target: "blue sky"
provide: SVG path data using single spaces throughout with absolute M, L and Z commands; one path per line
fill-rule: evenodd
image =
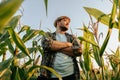
M 36 29 L 40 29 L 40 22 L 42 23 L 41 25 L 41 29 L 45 31 L 48 31 L 49 28 L 51 31 L 55 31 L 55 27 L 53 25 L 54 20 L 58 17 L 61 16 L 65 15 L 70 17 L 71 19 L 71 21 L 70 26 L 74 34 L 77 34 L 78 36 L 82 36 L 82 31 L 75 29 L 78 28 L 82 28 L 83 26 L 83 22 L 87 26 L 90 20 L 89 16 L 86 11 L 85 11 L 83 7 L 89 7 L 98 9 L 102 11 L 107 14 L 109 14 L 111 11 L 112 7 L 112 3 L 108 0 L 48 0 L 48 14 L 46 17 L 46 13 L 44 4 L 44 0 L 24 0 L 23 4 L 22 2 L 22 7 L 20 9 L 23 13 L 23 15 L 21 19 L 21 24 L 26 25 L 28 25 L 32 27 L 30 28 Z M 108 45 L 107 50 L 112 49 L 114 52 L 118 46 L 118 31 L 115 29 L 113 29 L 113 32 Z M 100 25 L 99 26 L 99 33 L 102 32 L 103 32 L 104 35 L 102 39 L 101 40 L 101 45 L 102 43 L 102 42 L 106 36 L 108 28 L 104 25 L 102 24 Z M 17 14 L 21 14 L 19 10 L 17 13 Z

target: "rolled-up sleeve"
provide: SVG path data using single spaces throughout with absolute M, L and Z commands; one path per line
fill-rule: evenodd
M 43 36 L 41 40 L 41 44 L 43 49 L 47 49 L 47 50 L 51 48 L 50 45 L 51 47 L 52 39 L 49 38 L 45 36 Z
M 73 47 L 72 45 L 73 54 L 76 56 L 81 56 L 82 52 L 82 46 L 79 41 L 78 39 L 77 41 L 77 38 L 73 40 Z

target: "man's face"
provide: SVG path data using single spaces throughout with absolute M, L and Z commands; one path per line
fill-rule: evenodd
M 63 31 L 67 31 L 69 27 L 69 20 L 67 19 L 63 19 L 59 21 L 59 26 L 62 32 Z

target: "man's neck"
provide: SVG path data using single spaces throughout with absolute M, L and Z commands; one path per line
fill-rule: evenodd
M 56 30 L 56 33 L 65 34 L 66 32 L 67 31 Z

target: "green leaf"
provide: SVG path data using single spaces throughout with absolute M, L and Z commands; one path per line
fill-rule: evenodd
M 34 37 L 41 31 L 37 30 L 30 30 L 23 36 L 22 40 L 25 42 L 32 39 Z
M 7 0 L 1 3 L 0 4 L 0 32 L 2 32 L 4 28 L 8 23 L 11 19 L 11 18 L 19 8 L 21 4 L 23 1 L 24 0 Z
M 91 34 L 90 34 L 90 31 L 88 30 L 88 28 L 86 28 L 86 26 L 84 26 L 84 32 L 83 32 L 83 37 L 78 37 L 78 39 L 79 39 L 85 42 L 83 42 L 83 57 L 84 57 L 84 66 L 85 66 L 85 68 L 87 71 L 90 71 L 91 70 L 91 58 L 90 58 L 90 41 L 88 41 L 88 40 L 91 40 Z M 87 40 L 87 41 L 86 41 Z
M 58 80 L 62 80 L 61 76 L 53 69 L 49 67 L 45 66 L 34 66 L 30 68 L 26 76 L 26 80 L 29 80 L 37 68 L 43 68 L 50 71 L 51 72 L 57 77 L 60 79 Z
M 112 8 L 110 20 L 109 26 L 110 28 L 110 24 L 114 23 L 116 18 L 115 17 L 117 13 L 117 8 L 118 0 L 114 0 L 114 3 Z M 112 25 L 111 27 L 113 27 Z
M 109 29 L 106 37 L 104 41 L 100 50 L 100 56 L 101 58 L 105 50 L 107 45 L 110 38 L 111 32 L 112 34 L 112 29 Z
M 18 54 L 17 57 L 19 58 L 23 58 L 27 56 L 27 55 L 22 52 Z M 30 54 L 37 50 L 37 48 L 28 48 L 29 54 Z
M 46 15 L 47 15 L 48 5 L 48 0 L 44 0 L 45 7 L 46 11 Z
M 0 56 L 5 53 L 6 53 L 7 49 L 8 50 L 6 42 L 1 42 L 0 45 Z
M 112 68 L 115 73 L 117 69 L 117 64 L 115 64 L 114 59 L 115 59 L 117 58 L 113 55 L 109 55 L 108 58 L 109 56 L 109 60 Z
M 27 71 L 25 67 L 25 69 L 23 68 L 17 68 L 19 69 L 19 73 L 21 80 L 25 80 L 26 71 Z
M 12 45 L 12 41 L 11 43 L 10 39 L 7 39 L 5 42 L 8 46 L 10 52 L 14 55 L 14 49 Z
M 18 34 L 26 30 L 27 31 L 31 30 L 30 29 L 30 26 L 26 25 L 24 25 L 18 33 Z
M 47 33 L 42 30 L 40 30 L 39 34 L 45 36 L 49 36 L 46 34 Z
M 85 75 L 86 73 L 87 72 L 85 68 L 84 61 L 82 60 L 80 60 L 80 66 L 82 69 L 84 73 Z M 80 58 L 81 58 L 81 57 L 80 56 Z
M 119 43 L 120 41 L 120 25 L 119 28 L 118 37 Z
M 109 23 L 110 19 L 109 15 L 107 15 L 101 11 L 97 9 L 93 8 L 85 7 L 84 8 L 88 13 L 89 14 L 91 15 L 102 23 L 108 26 L 109 26 Z M 118 29 L 118 25 L 114 24 L 113 27 Z
M 0 74 L 0 80 L 11 80 L 11 76 L 12 72 L 11 72 L 10 68 L 7 68 L 3 70 Z
M 14 67 L 12 71 L 13 72 L 11 77 L 12 79 L 13 80 L 22 80 L 19 73 L 19 67 Z M 24 75 L 23 74 L 23 76 L 24 76 Z
M 115 54 L 118 58 L 119 60 L 120 58 L 120 47 L 118 47 Z
M 97 43 L 96 43 L 91 40 L 90 39 L 79 36 L 78 39 L 89 43 L 97 47 L 98 47 Z
M 3 42 L 7 39 L 8 39 L 10 35 L 9 34 L 6 30 L 3 34 L 2 32 L 2 35 L 0 37 L 0 44 L 3 40 Z
M 18 16 L 15 16 L 11 19 L 7 25 L 8 26 L 13 28 L 14 29 L 17 27 L 18 23 L 19 19 L 20 21 L 21 15 L 16 15 Z
M 115 0 L 113 6 L 110 19 L 109 22 L 109 29 L 106 37 L 100 51 L 100 56 L 102 56 L 105 50 L 111 35 L 112 31 L 113 25 L 115 22 L 115 17 L 117 13 L 117 1 Z
M 11 28 L 8 28 L 8 31 L 13 40 L 18 48 L 25 54 L 30 58 L 31 58 L 29 54 L 29 52 L 25 45 L 24 44 L 24 43 L 20 38 L 18 34 Z
M 119 4 L 119 11 L 117 19 L 118 17 L 118 31 L 119 29 L 118 34 L 118 38 L 120 43 L 120 0 L 119 1 L 118 6 Z
M 100 52 L 99 54 L 100 49 L 97 47 L 93 45 L 92 46 L 94 58 L 98 65 L 101 67 L 104 65 L 104 61 L 103 60 L 101 56 L 100 58 Z
M 10 67 L 10 65 L 13 60 L 14 59 L 10 58 L 0 63 L 0 73 L 4 70 Z
M 61 76 L 53 69 L 49 67 L 45 66 L 40 66 L 40 68 L 44 68 L 48 70 L 54 74 L 58 79 L 59 77 L 59 80 L 62 80 Z
M 26 66 L 30 65 L 33 60 L 32 59 L 30 60 L 24 64 L 23 63 L 22 68 L 26 67 Z
M 83 34 L 84 32 L 83 37 L 79 36 L 78 37 L 79 40 L 84 41 L 93 45 L 97 47 L 98 47 L 98 45 L 94 40 L 94 36 L 93 38 L 94 34 L 91 32 L 90 32 L 88 28 L 84 25 L 84 28 L 80 30 L 83 30 Z
M 43 56 L 44 54 L 43 50 L 41 46 L 36 47 L 38 48 L 39 51 Z

